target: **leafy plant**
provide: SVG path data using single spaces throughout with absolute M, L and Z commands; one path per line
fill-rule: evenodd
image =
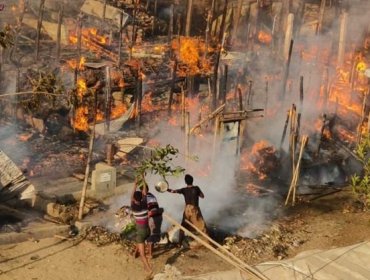
M 164 147 L 158 147 L 153 149 L 150 153 L 150 157 L 142 161 L 140 165 L 135 170 L 137 180 L 138 188 L 142 187 L 145 183 L 145 174 L 150 173 L 160 175 L 165 181 L 167 176 L 178 176 L 186 170 L 180 166 L 174 166 L 172 163 L 173 159 L 177 157 L 179 150 L 168 144 Z
M 364 209 L 370 209 L 370 158 L 369 154 L 370 150 L 370 134 L 368 133 L 362 140 L 355 151 L 358 157 L 362 164 L 363 171 L 361 175 L 355 174 L 351 177 L 350 185 L 354 194 L 358 200 L 362 205 Z

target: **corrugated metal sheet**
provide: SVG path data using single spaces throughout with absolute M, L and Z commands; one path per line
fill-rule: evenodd
M 5 201 L 9 199 L 14 197 L 25 198 L 22 194 L 25 190 L 30 190 L 28 189 L 34 190 L 34 186 L 30 183 L 17 166 L 4 152 L 0 150 L 0 201 Z

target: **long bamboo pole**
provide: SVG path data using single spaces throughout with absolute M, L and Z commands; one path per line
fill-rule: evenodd
M 245 268 L 243 267 L 238 263 L 226 256 L 198 237 L 180 224 L 170 216 L 166 213 L 163 213 L 163 217 L 167 219 L 172 224 L 177 226 L 182 230 L 188 235 L 211 251 L 224 260 L 241 271 L 247 273 L 247 274 L 255 276 L 254 274 L 253 274 Z M 265 278 L 257 278 L 260 279 L 267 279 Z
M 87 161 L 83 186 L 82 191 L 80 203 L 79 207 L 78 220 L 81 220 L 83 217 L 83 210 L 86 196 L 88 180 L 89 175 L 90 171 L 90 166 L 92 158 L 94 142 L 95 134 L 96 119 L 97 107 L 97 102 L 96 91 L 97 90 L 93 89 L 94 103 L 94 111 L 93 116 L 94 116 L 92 132 L 91 131 L 90 137 L 88 155 Z
M 227 255 L 233 259 L 242 266 L 244 267 L 256 276 L 260 278 L 261 279 L 267 279 L 263 274 L 247 264 L 224 247 L 222 246 L 211 238 L 206 234 L 200 230 L 193 224 L 188 220 L 185 219 L 185 222 L 191 226 L 194 229 L 201 235 L 210 242 L 222 251 Z
M 64 7 L 63 3 L 61 3 L 59 9 L 58 18 L 57 35 L 56 53 L 56 57 L 59 62 L 60 57 L 61 47 L 61 27 L 63 19 L 63 15 Z
M 42 24 L 43 17 L 43 13 L 45 0 L 41 0 L 40 2 L 39 9 L 38 19 L 37 26 L 36 42 L 36 46 L 35 55 L 36 61 L 38 61 L 39 57 L 40 40 Z
M 191 26 L 192 17 L 193 5 L 193 0 L 188 0 L 187 12 L 186 17 L 185 36 L 190 36 Z

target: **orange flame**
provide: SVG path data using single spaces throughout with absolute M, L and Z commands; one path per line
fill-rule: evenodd
M 266 44 L 270 44 L 272 40 L 272 38 L 271 34 L 270 34 L 266 32 L 261 30 L 258 34 L 258 38 L 259 42 Z
M 87 106 L 78 107 L 75 113 L 75 117 L 73 123 L 74 128 L 80 131 L 87 131 L 89 127 L 88 124 L 88 108 Z

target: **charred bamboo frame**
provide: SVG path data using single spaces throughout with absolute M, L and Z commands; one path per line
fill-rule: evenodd
M 248 109 L 250 106 L 251 102 L 252 90 L 253 82 L 254 81 L 250 80 L 248 82 L 248 89 L 246 98 L 246 102 Z
M 189 133 L 192 134 L 198 129 L 205 123 L 218 116 L 224 109 L 226 105 L 227 104 L 224 104 L 220 106 L 206 117 L 204 120 L 201 120 L 195 125 L 190 129 Z
M 242 111 L 244 110 L 243 100 L 242 91 L 239 85 L 237 88 L 239 103 L 239 110 Z
M 37 30 L 36 39 L 36 43 L 35 58 L 37 62 L 39 58 L 40 41 L 41 33 L 41 32 L 43 17 L 43 13 L 45 0 L 40 0 L 39 11 L 38 15 Z

